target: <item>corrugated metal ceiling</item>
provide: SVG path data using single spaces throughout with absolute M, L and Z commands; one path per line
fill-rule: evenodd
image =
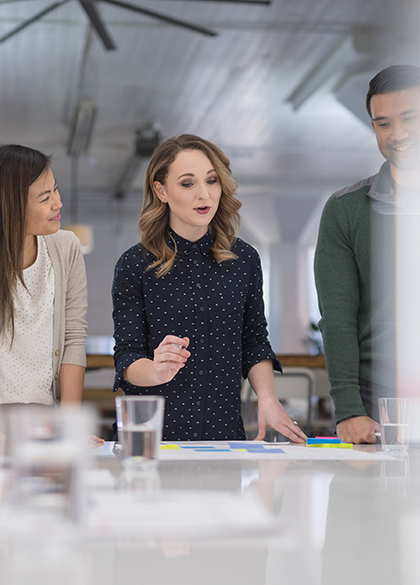
M 114 186 L 133 147 L 135 130 L 145 124 L 156 124 L 164 138 L 186 132 L 196 133 L 216 142 L 231 156 L 235 176 L 241 186 L 240 195 L 245 198 L 263 193 L 272 196 L 290 198 L 291 194 L 314 198 L 314 203 L 329 190 L 376 170 L 379 159 L 370 129 L 335 99 L 331 85 L 345 75 L 373 70 L 381 65 L 407 58 L 413 63 L 417 57 L 410 42 L 401 41 L 404 50 L 395 55 L 352 53 L 322 90 L 295 113 L 285 99 L 312 70 L 347 36 L 367 29 L 389 32 L 390 3 L 378 0 L 274 0 L 268 7 L 206 1 L 130 0 L 134 4 L 218 30 L 219 36 L 210 38 L 102 3 L 97 3 L 101 15 L 118 47 L 117 51 L 105 51 L 77 0 L 72 0 L 0 45 L 0 130 L 2 142 L 20 142 L 54 154 L 54 170 L 65 198 L 70 192 L 70 162 L 65 152 L 71 115 L 80 97 L 89 97 L 99 109 L 89 152 L 79 160 L 79 188 L 85 208 L 112 214 Z M 0 2 L 0 37 L 52 3 L 47 0 L 21 0 L 14 2 Z M 127 210 L 139 206 L 141 171 L 126 202 Z

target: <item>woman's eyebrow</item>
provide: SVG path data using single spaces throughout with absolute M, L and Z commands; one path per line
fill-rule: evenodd
M 183 177 L 189 176 L 194 177 L 194 174 L 192 173 L 185 173 L 181 175 L 176 179 L 178 180 Z
M 187 177 L 193 177 L 195 176 L 194 173 L 185 173 L 181 175 L 176 179 L 178 180 L 183 177 L 189 176 Z M 207 175 L 213 172 L 215 172 L 215 171 L 214 167 L 207 172 Z
M 46 190 L 37 195 L 37 199 L 38 199 L 43 196 L 47 194 L 51 193 L 51 190 Z M 54 186 L 52 190 L 52 191 L 56 189 L 57 185 L 57 182 L 55 182 Z

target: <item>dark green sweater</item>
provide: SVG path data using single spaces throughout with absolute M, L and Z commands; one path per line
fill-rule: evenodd
M 394 216 L 386 210 L 392 206 L 394 194 L 388 163 L 385 163 L 378 174 L 334 194 L 326 203 L 321 220 L 315 259 L 315 277 L 321 314 L 320 328 L 323 336 L 325 356 L 337 421 L 353 416 L 366 415 L 359 392 L 359 379 L 372 381 L 372 358 L 375 353 L 375 382 L 392 387 L 393 383 L 389 357 L 393 355 L 394 302 L 393 293 L 387 294 L 393 287 L 393 242 Z M 379 345 L 375 342 L 387 339 Z

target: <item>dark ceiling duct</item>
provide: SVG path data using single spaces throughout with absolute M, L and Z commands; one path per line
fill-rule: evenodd
M 150 158 L 160 142 L 160 133 L 152 126 L 140 128 L 136 133 L 135 147 L 133 152 L 127 161 L 115 187 L 114 197 L 120 199 L 124 198 L 131 188 L 134 181 L 139 171 L 142 162 Z

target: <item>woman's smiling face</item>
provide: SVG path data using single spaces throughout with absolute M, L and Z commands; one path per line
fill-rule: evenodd
M 170 212 L 169 219 L 170 227 L 180 236 L 191 241 L 196 241 L 206 234 L 209 225 L 217 212 L 222 190 L 219 178 L 210 160 L 202 151 L 189 149 L 180 152 L 171 164 L 164 185 L 157 181 L 154 184 L 155 191 L 160 200 L 168 204 Z
M 56 182 L 50 168 L 29 187 L 26 229 L 26 236 L 43 235 L 47 235 L 55 233 L 60 229 L 60 210 L 62 205 Z

